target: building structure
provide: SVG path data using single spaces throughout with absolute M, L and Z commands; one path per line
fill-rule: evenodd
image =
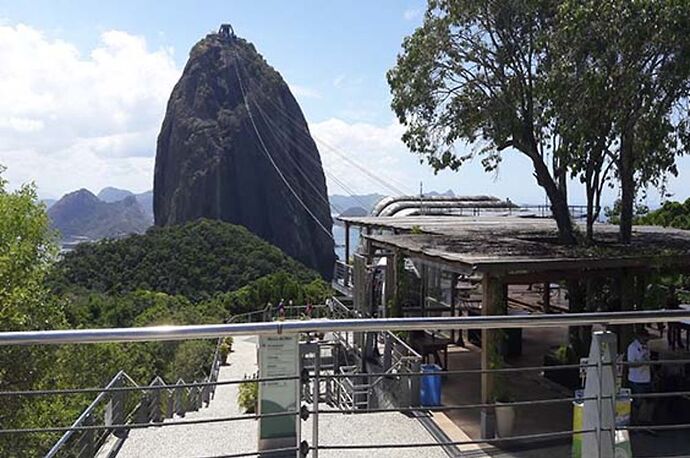
M 635 226 L 631 245 L 617 243 L 618 227 L 598 223 L 595 230 L 595 244 L 567 246 L 560 243 L 555 222 L 551 219 L 518 216 L 494 213 L 486 216 L 434 215 L 348 217 L 338 218 L 348 227 L 359 228 L 362 235 L 360 247 L 352 257 L 351 268 L 340 268 L 348 273 L 354 306 L 361 314 L 383 317 L 422 316 L 459 316 L 463 314 L 506 315 L 510 313 L 509 304 L 515 302 L 531 306 L 531 313 L 600 312 L 638 310 L 651 306 L 644 301 L 648 286 L 660 275 L 690 272 L 690 232 L 656 227 Z M 481 349 L 481 371 L 502 366 L 506 354 L 520 345 L 521 335 L 482 329 L 478 345 Z M 448 345 L 464 344 L 462 333 L 441 335 L 428 333 L 410 334 L 409 344 L 423 356 L 433 357 L 446 368 Z M 495 373 L 481 372 L 481 403 L 488 404 L 496 400 Z M 592 329 L 570 329 L 571 337 L 584 336 L 579 355 L 587 355 Z M 484 409 L 481 416 L 482 437 L 493 437 L 491 409 Z M 632 327 L 623 326 L 618 329 L 620 352 L 632 339 Z M 526 290 L 539 294 L 539 299 L 528 304 L 514 297 L 516 292 Z M 561 305 L 553 306 L 553 289 L 569 291 L 561 295 Z M 604 301 L 595 292 L 605 282 L 610 300 Z M 477 298 L 475 307 L 465 306 L 471 297 Z M 663 308 L 664 304 L 658 303 L 651 307 Z

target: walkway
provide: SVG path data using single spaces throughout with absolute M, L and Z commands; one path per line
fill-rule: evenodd
M 117 458 L 164 457 L 207 457 L 252 452 L 257 450 L 257 422 L 253 420 L 193 425 L 154 427 L 131 431 Z M 320 445 L 431 443 L 434 439 L 417 420 L 398 413 L 371 414 L 335 414 L 321 415 L 319 419 Z M 229 357 L 229 365 L 221 367 L 219 381 L 231 380 L 254 374 L 257 369 L 256 358 L 256 337 L 235 337 L 233 351 Z M 378 457 L 387 458 L 416 458 L 420 456 L 432 458 L 444 458 L 448 456 L 438 447 L 424 448 L 372 450 L 323 450 L 318 453 L 321 458 L 342 458 L 343 454 L 350 458 Z M 217 388 L 215 397 L 207 408 L 188 413 L 184 419 L 214 418 L 241 415 L 237 402 L 237 385 L 222 385 Z M 302 439 L 312 443 L 311 420 L 302 423 Z M 322 410 L 332 408 L 323 404 Z
M 202 457 L 251 452 L 257 449 L 257 422 L 253 420 L 175 426 L 155 427 L 131 431 L 117 458 L 164 457 Z M 235 337 L 233 351 L 229 357 L 229 364 L 220 368 L 219 381 L 238 379 L 254 374 L 257 370 L 256 361 L 256 337 Z M 238 385 L 219 385 L 216 390 L 215 396 L 210 405 L 196 412 L 187 413 L 185 420 L 226 417 L 241 415 L 241 411 L 237 404 Z

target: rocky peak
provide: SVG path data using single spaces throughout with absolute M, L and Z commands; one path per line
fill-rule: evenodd
M 193 47 L 183 73 L 172 92 L 158 140 L 154 180 L 154 206 L 155 224 L 162 226 L 181 223 L 203 217 L 240 224 L 328 278 L 332 273 L 335 246 L 328 233 L 332 226 L 321 160 L 300 108 L 283 79 L 258 53 L 252 44 L 228 32 L 207 35 Z M 245 107 L 243 89 L 251 114 Z M 258 139 L 263 139 L 268 155 Z

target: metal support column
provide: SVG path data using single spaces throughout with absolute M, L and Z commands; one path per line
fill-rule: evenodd
M 318 458 L 318 449 L 319 439 L 318 435 L 319 421 L 320 382 L 320 370 L 321 348 L 317 343 L 314 358 L 314 368 L 313 391 L 312 397 L 313 405 L 312 436 L 313 456 L 314 458 Z

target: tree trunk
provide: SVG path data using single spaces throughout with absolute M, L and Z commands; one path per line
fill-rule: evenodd
M 551 204 L 551 209 L 559 231 L 559 235 L 562 241 L 567 244 L 572 245 L 576 244 L 576 239 L 571 219 L 566 197 L 554 181 L 547 167 L 540 156 L 532 154 L 530 156 L 533 162 L 536 177 L 538 184 L 544 188 Z
M 592 243 L 594 238 L 593 229 L 593 225 L 595 220 L 594 201 L 595 195 L 594 187 L 591 183 L 591 177 L 587 177 L 586 192 L 587 205 L 586 226 L 586 239 L 588 243 Z
M 621 210 L 619 232 L 620 241 L 627 244 L 631 242 L 632 228 L 633 211 L 635 196 L 633 142 L 633 134 L 630 127 L 622 133 L 620 149 L 619 171 L 621 187 Z

